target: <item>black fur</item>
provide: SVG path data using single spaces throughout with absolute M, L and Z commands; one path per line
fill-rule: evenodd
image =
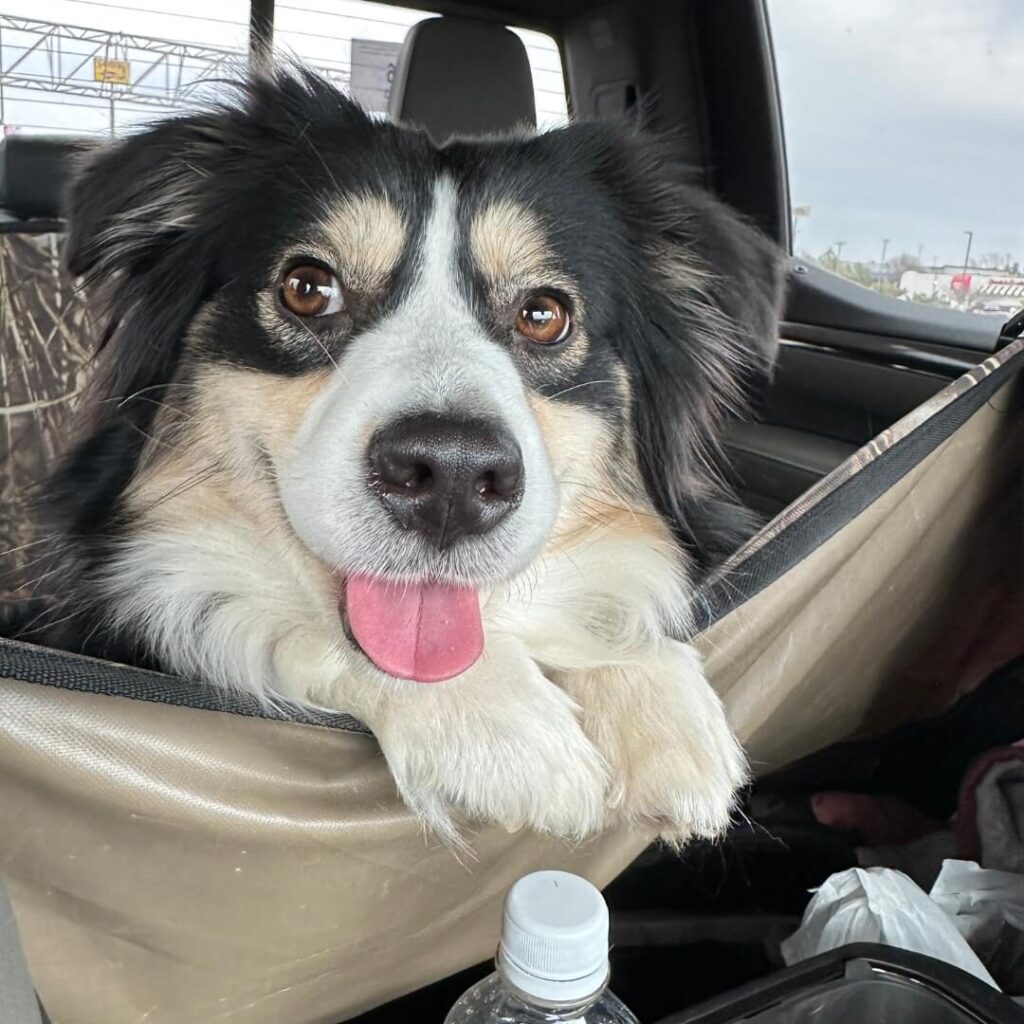
M 419 230 L 431 180 L 444 170 L 456 180 L 463 209 L 502 195 L 521 200 L 544 221 L 562 268 L 584 288 L 589 353 L 568 377 L 542 353 L 517 355 L 524 378 L 538 390 L 630 422 L 649 497 L 704 570 L 720 560 L 751 530 L 751 521 L 728 496 L 715 471 L 717 433 L 723 414 L 742 407 L 745 388 L 772 363 L 781 280 L 780 255 L 769 241 L 714 199 L 689 185 L 664 142 L 640 130 L 605 124 L 581 124 L 534 138 L 455 142 L 438 151 L 423 134 L 372 121 L 334 88 L 311 74 L 284 73 L 243 86 L 238 104 L 171 121 L 87 157 L 68 194 L 68 267 L 103 296 L 105 331 L 86 435 L 51 480 L 48 510 L 77 552 L 83 595 L 112 542 L 127 526 L 118 500 L 136 467 L 158 403 L 176 400 L 167 385 L 190 371 L 183 362 L 186 334 L 202 306 L 216 309 L 218 331 L 189 353 L 189 362 L 228 362 L 282 375 L 299 374 L 343 352 L 345 341 L 400 300 L 414 268 L 403 262 L 383 295 L 355 310 L 303 354 L 282 347 L 258 324 L 253 299 L 281 247 L 298 243 L 326 197 L 371 185 L 386 192 Z M 485 326 L 498 320 L 467 263 L 463 288 Z M 80 640 L 98 630 L 102 614 L 83 597 L 72 631 Z M 632 389 L 630 409 L 615 386 L 589 383 L 609 379 L 623 365 Z M 103 653 L 135 654 L 107 640 Z M 508 343 L 495 325 L 495 343 Z

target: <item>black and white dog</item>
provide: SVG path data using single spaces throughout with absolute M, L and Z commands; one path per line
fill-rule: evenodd
M 746 379 L 772 361 L 781 276 L 779 256 L 766 239 L 704 193 L 689 187 L 662 142 L 636 129 L 593 123 L 535 135 L 433 146 L 425 134 L 373 120 L 321 79 L 289 70 L 244 86 L 239 104 L 168 122 L 87 156 L 69 192 L 68 266 L 102 295 L 105 331 L 88 432 L 53 479 L 50 498 L 69 557 L 67 615 L 50 642 L 288 700 L 347 710 L 372 727 L 405 801 L 437 832 L 456 839 L 458 816 L 580 838 L 617 819 L 655 827 L 672 842 L 723 830 L 746 765 L 686 634 L 695 572 L 735 544 L 744 523 L 708 467 L 721 414 L 741 403 Z

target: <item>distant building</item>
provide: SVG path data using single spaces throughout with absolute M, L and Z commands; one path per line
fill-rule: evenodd
M 961 303 L 975 304 L 979 301 L 1006 299 L 1013 305 L 1020 305 L 1019 299 L 1024 299 L 1024 275 L 1009 273 L 1005 271 L 971 267 L 965 274 L 962 266 L 946 266 L 905 271 L 900 277 L 899 290 L 911 298 L 944 299 Z

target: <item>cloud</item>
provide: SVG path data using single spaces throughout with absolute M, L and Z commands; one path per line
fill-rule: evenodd
M 840 238 L 848 243 L 844 252 L 854 259 L 878 258 L 882 237 L 891 237 L 889 253 L 922 249 L 924 258 L 952 262 L 963 257 L 964 229 L 975 230 L 975 253 L 996 250 L 1024 258 L 1024 204 L 1014 171 L 1022 156 L 1020 124 L 1024 118 L 1024 6 L 1016 0 L 856 0 L 769 0 L 787 141 L 793 202 L 812 206 L 811 217 L 800 225 L 797 246 L 818 254 Z

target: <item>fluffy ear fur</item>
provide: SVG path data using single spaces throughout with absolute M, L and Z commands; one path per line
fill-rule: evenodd
M 591 125 L 588 129 L 598 135 L 605 154 L 597 173 L 624 208 L 633 244 L 644 260 L 641 304 L 626 317 L 618 342 L 633 383 L 633 424 L 641 468 L 650 497 L 703 567 L 716 565 L 754 531 L 754 519 L 732 500 L 718 473 L 718 436 L 723 417 L 743 411 L 752 385 L 768 380 L 775 354 L 783 283 L 782 253 L 766 236 L 704 191 L 687 185 L 688 170 L 679 163 L 665 139 L 637 130 Z
M 69 226 L 65 254 L 68 269 L 90 288 L 99 340 L 95 376 L 84 406 L 90 421 L 85 440 L 50 479 L 44 504 L 59 526 L 76 534 L 88 533 L 109 514 L 109 495 L 119 493 L 136 458 L 123 458 L 126 448 L 137 457 L 160 399 L 160 386 L 172 380 L 187 324 L 211 287 L 213 251 L 208 235 L 194 231 L 198 211 L 191 206 L 197 178 L 202 173 L 191 151 L 212 129 L 213 118 L 197 117 L 171 121 L 121 142 L 97 148 L 84 157 L 66 195 L 65 210 Z M 88 465 L 92 478 L 86 488 L 79 469 Z M 149 401 L 127 400 L 144 389 Z

